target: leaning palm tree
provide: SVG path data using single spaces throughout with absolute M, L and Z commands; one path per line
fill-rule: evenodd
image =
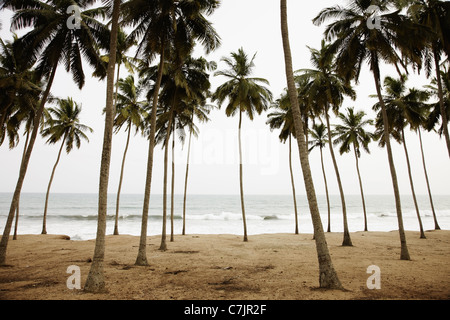
M 308 200 L 314 231 L 314 235 L 319 266 L 319 283 L 321 288 L 342 288 L 341 284 L 333 265 L 324 233 L 319 211 L 308 157 L 303 125 L 301 119 L 300 107 L 299 107 L 293 72 L 292 61 L 289 40 L 287 16 L 287 0 L 280 0 L 281 31 L 282 37 L 286 76 L 289 98 L 291 103 L 293 115 L 295 131 L 298 132 L 297 139 L 300 161 L 304 178 L 304 182 Z
M 338 117 L 343 124 L 336 125 L 333 135 L 336 137 L 333 143 L 341 145 L 339 151 L 341 155 L 350 151 L 352 147 L 354 152 L 361 195 L 364 218 L 364 231 L 368 231 L 367 222 L 367 215 L 362 181 L 359 168 L 359 159 L 361 155 L 361 149 L 365 150 L 368 153 L 370 153 L 368 146 L 370 142 L 374 139 L 374 134 L 365 130 L 365 126 L 374 124 L 371 119 L 365 120 L 366 113 L 363 111 L 354 112 L 354 108 L 347 108 L 347 114 L 339 113 Z
M 97 43 L 104 42 L 109 30 L 94 19 L 103 9 L 89 9 L 89 6 L 95 1 L 91 0 L 86 1 L 66 0 L 33 1 L 5 0 L 0 5 L 0 9 L 8 8 L 15 11 L 11 25 L 14 30 L 29 27 L 33 28 L 19 39 L 21 50 L 21 59 L 34 62 L 38 59 L 36 70 L 40 78 L 46 80 L 46 87 L 42 95 L 35 115 L 33 128 L 23 162 L 21 162 L 19 176 L 12 199 L 9 213 L 0 245 L 0 264 L 5 264 L 6 250 L 11 226 L 35 141 L 37 137 L 39 125 L 45 105 L 49 96 L 58 65 L 63 62 L 67 71 L 72 73 L 73 79 L 81 89 L 84 85 L 85 79 L 83 68 L 83 60 L 95 67 L 101 64 Z M 80 10 L 80 28 L 68 28 L 67 21 L 72 18 L 72 13 L 67 13 L 67 8 L 71 5 L 77 5 Z
M 39 103 L 39 98 L 42 91 L 42 86 L 34 69 L 32 69 L 33 62 L 29 60 L 25 61 L 19 57 L 21 49 L 17 46 L 18 38 L 14 33 L 12 41 L 4 41 L 0 39 L 0 100 L 0 147 L 8 136 L 9 148 L 14 148 L 19 144 L 21 125 L 24 123 L 24 129 L 25 141 L 22 154 L 22 158 L 24 158 L 27 150 L 29 138 L 31 134 L 35 111 Z M 15 217 L 13 240 L 17 239 L 19 212 L 20 194 L 19 196 Z
M 118 227 L 118 223 L 120 203 L 120 196 L 123 179 L 124 170 L 126 157 L 130 140 L 131 132 L 134 126 L 135 134 L 142 129 L 144 113 L 144 109 L 146 105 L 146 101 L 140 101 L 139 99 L 143 89 L 142 85 L 136 84 L 135 81 L 134 76 L 131 75 L 126 78 L 118 80 L 118 87 L 120 91 L 116 94 L 117 98 L 116 113 L 114 121 L 115 133 L 119 132 L 121 128 L 125 125 L 125 130 L 127 137 L 124 151 L 122 161 L 116 200 L 116 208 L 114 230 L 112 234 L 117 235 L 119 234 Z
M 296 196 L 294 180 L 294 175 L 292 165 L 292 148 L 291 137 L 294 136 L 295 138 L 295 130 L 292 117 L 292 112 L 289 100 L 287 93 L 285 93 L 271 105 L 271 109 L 274 109 L 274 111 L 268 114 L 268 119 L 266 122 L 269 126 L 271 130 L 277 129 L 281 128 L 279 136 L 280 141 L 284 143 L 288 140 L 289 152 L 289 166 L 290 172 L 294 206 L 295 228 L 295 234 L 299 234 L 298 223 L 298 217 Z
M 216 72 L 216 76 L 223 76 L 230 79 L 218 87 L 212 96 L 212 100 L 218 102 L 219 108 L 227 98 L 229 100 L 225 110 L 227 116 L 233 116 L 239 111 L 238 141 L 239 147 L 239 156 L 240 162 L 239 166 L 240 182 L 240 194 L 243 224 L 244 226 L 244 241 L 248 241 L 244 202 L 243 185 L 243 175 L 242 152 L 241 134 L 242 114 L 246 113 L 250 120 L 254 120 L 254 113 L 260 114 L 267 109 L 272 99 L 272 93 L 263 85 L 269 85 L 269 82 L 263 78 L 250 77 L 255 66 L 254 61 L 256 54 L 250 59 L 241 47 L 237 52 L 231 52 L 231 57 L 225 57 L 221 59 L 226 64 L 229 69 Z
M 311 146 L 308 151 L 311 152 L 314 148 L 318 147 L 320 152 L 321 165 L 324 182 L 326 196 L 327 204 L 328 219 L 327 232 L 331 232 L 331 213 L 329 196 L 327 180 L 326 175 L 323 158 L 323 149 L 328 145 L 327 130 L 326 126 L 322 123 L 318 124 L 314 123 L 312 129 L 309 130 L 309 135 L 310 133 L 312 139 L 308 142 Z
M 49 196 L 52 183 L 58 163 L 59 163 L 62 151 L 65 145 L 66 154 L 69 154 L 73 150 L 74 145 L 79 149 L 81 145 L 81 140 L 90 141 L 85 133 L 87 131 L 93 132 L 93 129 L 81 123 L 79 118 L 82 108 L 70 97 L 63 99 L 57 99 L 58 108 L 48 108 L 48 118 L 45 123 L 45 126 L 41 133 L 44 138 L 48 137 L 46 142 L 49 144 L 55 144 L 58 142 L 62 141 L 55 164 L 54 164 L 48 185 L 46 194 L 43 218 L 43 225 L 41 234 L 47 234 L 47 230 L 46 226 Z
M 336 73 L 334 67 L 334 55 L 329 53 L 329 46 L 322 41 L 320 50 L 309 48 L 311 53 L 311 62 L 315 69 L 301 69 L 297 71 L 303 73 L 298 77 L 303 77 L 310 79 L 309 88 L 305 90 L 305 95 L 309 98 L 311 104 L 315 103 L 324 116 L 326 121 L 330 154 L 332 159 L 340 194 L 343 217 L 343 228 L 344 232 L 342 246 L 352 246 L 352 243 L 348 226 L 347 217 L 347 212 L 344 192 L 340 174 L 332 143 L 330 119 L 329 118 L 329 110 L 331 105 L 334 112 L 337 113 L 346 95 L 354 100 L 356 96 L 354 91 L 350 85 L 344 81 L 343 77 Z
M 99 189 L 98 211 L 97 230 L 94 253 L 91 266 L 84 287 L 84 291 L 89 292 L 101 292 L 106 290 L 104 271 L 103 265 L 104 261 L 105 251 L 106 222 L 107 214 L 107 200 L 112 143 L 112 139 L 115 113 L 114 106 L 114 78 L 117 49 L 117 41 L 120 7 L 120 0 L 113 0 L 111 4 L 112 5 L 111 20 L 111 32 L 109 38 L 109 51 L 110 55 L 107 67 L 106 86 L 105 121 L 104 134 L 102 150 L 102 158 L 100 166 Z
M 415 29 L 410 21 L 400 14 L 398 10 L 394 11 L 390 2 L 379 0 L 368 1 L 358 0 L 351 0 L 346 7 L 336 6 L 323 9 L 313 20 L 314 25 L 320 25 L 327 20 L 334 20 L 326 28 L 324 33 L 326 40 L 333 41 L 330 47 L 330 51 L 336 54 L 336 70 L 348 83 L 352 80 L 358 81 L 363 62 L 368 62 L 373 75 L 378 99 L 380 103 L 383 118 L 387 153 L 395 199 L 401 248 L 400 260 L 410 260 L 404 229 L 401 203 L 396 172 L 389 137 L 388 126 L 388 119 L 384 102 L 382 96 L 380 79 L 381 79 L 380 63 L 384 62 L 395 65 L 398 71 L 400 67 L 406 68 L 404 61 L 417 65 L 421 64 L 420 45 L 423 35 Z M 373 24 L 374 14 L 379 23 Z M 375 13 L 368 8 L 377 8 Z
M 219 5 L 219 0 L 152 0 L 148 1 L 138 0 L 131 0 L 123 4 L 124 24 L 135 26 L 134 30 L 130 33 L 130 37 L 138 39 L 137 56 L 143 58 L 147 61 L 151 60 L 155 54 L 159 54 L 159 62 L 157 75 L 154 84 L 150 122 L 149 146 L 141 230 L 140 243 L 136 265 L 148 265 L 146 254 L 146 239 L 153 161 L 153 154 L 155 143 L 156 115 L 161 82 L 168 49 L 175 49 L 181 57 L 185 57 L 191 52 L 193 43 L 198 40 L 208 53 L 220 46 L 220 39 L 210 22 L 206 19 Z
M 386 94 L 383 98 L 386 106 L 386 112 L 388 116 L 389 124 L 389 131 L 394 132 L 393 137 L 400 143 L 402 143 L 404 149 L 411 191 L 420 229 L 420 238 L 426 238 L 424 232 L 417 201 L 411 169 L 409 156 L 406 143 L 406 137 L 403 129 L 409 124 L 412 129 L 417 129 L 424 121 L 424 101 L 428 99 L 428 93 L 424 91 L 420 91 L 415 89 L 411 89 L 407 93 L 406 83 L 407 77 L 403 74 L 398 80 L 391 77 L 385 77 L 384 84 Z M 383 122 L 377 121 L 378 131 L 383 131 Z M 380 110 L 380 106 L 378 102 L 373 108 L 376 112 Z M 385 146 L 382 142 L 380 145 Z

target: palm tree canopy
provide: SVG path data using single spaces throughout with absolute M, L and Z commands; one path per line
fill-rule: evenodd
M 35 72 L 31 68 L 33 63 L 22 61 L 17 58 L 19 48 L 14 44 L 19 40 L 15 34 L 13 42 L 0 40 L 0 136 L 0 146 L 4 141 L 5 137 L 8 136 L 10 149 L 14 147 L 19 143 L 19 131 L 22 123 L 26 121 L 26 131 L 31 128 L 34 116 L 34 112 L 38 103 L 42 88 L 42 84 L 38 80 Z
M 54 108 L 48 108 L 46 126 L 42 131 L 42 137 L 48 137 L 47 143 L 54 144 L 61 140 L 62 138 L 65 139 L 66 151 L 68 154 L 73 149 L 74 143 L 77 148 L 80 148 L 82 139 L 90 142 L 85 132 L 93 132 L 93 129 L 81 123 L 79 118 L 81 111 L 81 107 L 71 98 L 69 97 L 65 99 L 56 99 L 58 107 Z
M 220 38 L 209 21 L 204 17 L 213 13 L 220 3 L 218 0 L 131 0 L 122 4 L 121 10 L 123 14 L 123 26 L 132 25 L 135 29 L 130 33 L 129 37 L 133 39 L 141 39 L 138 45 L 136 56 L 140 56 L 151 57 L 156 54 L 161 53 L 161 48 L 174 48 L 184 57 L 188 56 L 192 48 L 195 41 L 199 41 L 207 53 L 211 52 L 220 46 Z
M 347 114 L 339 113 L 338 117 L 343 124 L 335 125 L 335 130 L 332 136 L 336 137 L 333 143 L 341 145 L 339 150 L 341 154 L 349 152 L 353 144 L 353 146 L 357 155 L 359 158 L 361 154 L 360 150 L 363 149 L 368 153 L 370 153 L 368 145 L 374 138 L 374 134 L 365 130 L 364 126 L 372 125 L 373 121 L 370 119 L 364 119 L 366 112 L 362 111 L 355 112 L 353 107 L 347 109 Z
M 250 77 L 255 66 L 254 61 L 256 54 L 250 59 L 241 47 L 237 52 L 232 52 L 230 57 L 225 57 L 221 59 L 226 64 L 229 69 L 216 72 L 215 76 L 223 76 L 230 79 L 216 89 L 212 96 L 212 100 L 218 102 L 219 108 L 227 98 L 229 100 L 225 111 L 227 116 L 232 116 L 238 111 L 246 113 L 252 121 L 254 117 L 254 112 L 260 114 L 267 109 L 272 99 L 272 93 L 263 85 L 269 85 L 269 82 L 263 78 Z
M 412 130 L 416 130 L 420 126 L 424 126 L 428 112 L 429 107 L 426 103 L 430 95 L 427 91 L 410 88 L 408 89 L 406 85 L 407 79 L 406 75 L 403 75 L 397 79 L 390 77 L 385 77 L 384 82 L 385 95 L 383 97 L 386 107 L 386 111 L 388 116 L 389 130 L 392 137 L 399 143 L 402 141 L 401 134 L 401 130 L 409 124 Z M 376 103 L 373 107 L 373 110 L 378 112 L 375 126 L 377 129 L 375 133 L 377 137 L 383 136 L 384 127 L 380 110 L 380 104 Z M 380 139 L 379 145 L 384 147 L 384 139 Z
M 143 88 L 142 84 L 136 84 L 133 75 L 129 75 L 127 78 L 118 80 L 119 92 L 117 96 L 118 101 L 116 107 L 116 115 L 114 121 L 114 126 L 117 133 L 125 123 L 128 126 L 134 125 L 136 129 L 136 134 L 139 130 L 143 130 L 144 118 L 148 115 L 145 111 L 148 105 L 148 102 L 139 100 L 144 88 Z
M 319 114 L 323 113 L 324 109 L 332 105 L 334 113 L 337 113 L 339 108 L 342 104 L 346 96 L 354 100 L 356 98 L 356 94 L 352 87 L 336 72 L 335 65 L 335 59 L 334 55 L 330 50 L 330 45 L 322 41 L 320 50 L 308 47 L 311 53 L 311 63 L 315 69 L 301 69 L 296 71 L 298 81 L 304 81 L 307 83 L 304 88 L 303 92 L 312 106 L 316 106 L 315 114 Z
M 439 100 L 430 104 L 431 111 L 426 122 L 425 128 L 429 131 L 433 130 L 438 124 L 441 120 L 441 124 L 438 131 L 441 136 L 443 133 L 443 125 L 442 121 L 440 105 Z M 444 108 L 447 114 L 447 121 L 450 121 L 450 74 L 447 68 L 440 71 L 441 75 L 441 80 L 443 92 L 443 100 Z M 438 93 L 437 82 L 436 78 L 432 79 L 432 80 L 430 85 L 424 86 L 430 92 L 431 96 L 438 97 Z
M 47 77 L 58 63 L 63 63 L 67 72 L 71 71 L 75 83 L 82 89 L 85 79 L 82 64 L 83 59 L 95 68 L 102 68 L 102 62 L 99 55 L 99 47 L 107 47 L 109 39 L 109 29 L 95 18 L 105 15 L 104 8 L 91 8 L 95 0 L 50 0 L 46 1 L 30 0 L 5 0 L 0 8 L 10 8 L 15 11 L 11 25 L 12 30 L 30 27 L 33 29 L 20 38 L 20 45 L 22 49 L 22 59 L 25 61 L 38 62 L 36 69 L 40 77 Z M 79 6 L 81 16 L 80 29 L 67 27 L 67 21 L 72 18 L 72 13 L 67 13 L 67 8 L 72 5 Z
M 295 130 L 292 116 L 292 112 L 288 94 L 285 92 L 282 96 L 273 103 L 270 108 L 274 110 L 266 116 L 269 118 L 266 122 L 269 126 L 271 130 L 277 129 L 281 128 L 279 136 L 280 141 L 284 142 L 288 139 L 291 134 L 295 137 Z
M 311 138 L 308 143 L 311 146 L 308 151 L 311 152 L 314 148 L 318 147 L 322 149 L 326 147 L 328 143 L 328 137 L 326 125 L 322 123 L 315 123 L 309 131 Z
M 333 41 L 327 50 L 336 55 L 336 72 L 347 81 L 354 79 L 357 83 L 363 62 L 368 62 L 372 71 L 379 75 L 378 65 L 382 62 L 394 65 L 400 74 L 400 66 L 406 70 L 407 62 L 413 65 L 418 69 L 422 67 L 422 57 L 420 52 L 425 42 L 426 35 L 415 27 L 413 22 L 405 16 L 401 14 L 401 10 L 396 8 L 398 1 L 369 0 L 353 0 L 345 7 L 337 5 L 323 9 L 313 20 L 314 25 L 320 25 L 328 20 L 334 20 L 326 28 L 324 33 L 326 41 Z M 378 7 L 377 17 L 380 22 L 380 26 L 376 28 L 370 27 L 367 22 L 373 20 L 373 12 L 369 10 L 370 5 Z

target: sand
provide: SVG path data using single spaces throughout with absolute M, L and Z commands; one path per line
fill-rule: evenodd
M 248 299 L 261 300 L 384 299 L 450 299 L 450 230 L 426 231 L 426 239 L 420 239 L 418 232 L 406 232 L 411 261 L 400 261 L 400 256 L 398 232 L 356 232 L 351 234 L 354 247 L 341 247 L 342 233 L 326 233 L 327 240 L 333 263 L 345 290 L 328 290 L 318 289 L 318 265 L 315 247 L 311 234 L 266 234 L 249 236 L 249 242 L 244 243 L 240 235 L 175 235 L 175 242 L 168 242 L 168 250 L 164 252 L 159 251 L 160 236 L 148 236 L 148 253 L 149 267 L 134 266 L 137 254 L 139 238 L 131 235 L 107 236 L 106 242 L 105 269 L 107 293 L 89 294 L 81 290 L 67 288 L 67 281 L 71 274 L 67 273 L 67 268 L 74 265 L 79 267 L 82 287 L 89 272 L 95 241 L 74 241 L 60 235 L 19 235 L 18 240 L 9 240 L 6 266 L 0 267 L 0 299 L 38 300 L 57 299 L 71 300 L 110 299 L 128 300 L 132 299 L 155 300 L 183 299 L 200 300 L 244 300 Z M 379 267 L 379 283 L 371 279 L 368 284 L 379 284 L 379 288 L 368 289 L 367 278 L 376 276 L 366 271 L 371 264 Z

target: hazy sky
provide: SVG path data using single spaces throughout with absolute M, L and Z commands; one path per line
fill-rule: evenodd
M 286 85 L 280 27 L 279 0 L 223 0 L 221 6 L 210 18 L 222 39 L 222 47 L 206 58 L 217 61 L 219 70 L 225 67 L 220 58 L 242 47 L 250 56 L 257 52 L 254 76 L 266 78 L 270 81 L 270 88 L 275 98 L 279 97 Z M 80 103 L 83 109 L 81 122 L 92 127 L 95 131 L 90 136 L 90 144 L 84 143 L 80 150 L 73 150 L 70 155 L 63 154 L 52 185 L 52 192 L 74 193 L 97 193 L 104 124 L 102 112 L 105 101 L 105 81 L 101 82 L 94 78 L 90 78 L 91 70 L 86 68 L 86 86 L 80 91 L 73 83 L 70 75 L 60 66 L 52 90 L 53 95 L 64 98 L 70 96 Z M 189 192 L 193 194 L 239 194 L 238 148 L 237 139 L 238 117 L 227 118 L 223 108 L 210 113 L 211 122 L 199 125 L 200 136 L 192 141 Z M 246 117 L 243 121 L 244 190 L 246 194 L 291 194 L 291 189 L 288 162 L 288 146 L 280 143 L 277 131 L 271 132 L 266 124 L 267 113 L 263 113 L 252 122 Z M 310 68 L 308 46 L 316 48 L 320 47 L 324 27 L 315 27 L 311 21 L 322 8 L 345 2 L 336 0 L 306 1 L 292 1 L 288 2 L 290 38 L 294 69 Z M 422 133 L 431 187 L 434 194 L 449 194 L 450 164 L 444 140 L 434 133 Z M 372 142 L 370 155 L 363 153 L 359 163 L 366 194 L 392 194 L 392 185 L 386 151 Z M 60 145 L 46 145 L 43 139 L 37 138 L 23 188 L 23 192 L 45 192 L 53 165 Z M 143 193 L 146 173 L 148 142 L 140 136 L 135 136 L 130 143 L 122 189 L 122 193 Z M 6 143 L 0 147 L 0 192 L 13 192 L 16 183 L 23 146 L 24 137 L 17 149 L 9 150 Z M 375 92 L 373 78 L 367 66 L 363 67 L 359 85 L 355 88 L 358 95 L 357 101 L 345 101 L 343 108 L 353 106 L 373 117 L 372 106 L 377 100 L 367 97 Z M 416 190 L 418 194 L 427 194 L 417 134 L 408 133 L 407 140 Z M 346 194 L 360 194 L 353 153 L 340 156 L 336 149 L 337 159 Z M 117 189 L 121 163 L 126 137 L 123 131 L 114 136 L 110 176 L 109 192 L 115 193 Z M 392 143 L 401 194 L 410 194 L 410 189 L 403 146 Z M 175 154 L 176 168 L 176 193 L 183 193 L 187 144 L 182 150 L 179 142 Z M 163 150 L 157 145 L 155 153 L 152 193 L 162 193 L 163 177 Z M 324 194 L 324 189 L 318 149 L 309 156 L 317 194 Z M 298 194 L 305 194 L 297 147 L 293 144 L 293 159 L 296 187 Z M 335 194 L 339 193 L 329 151 L 325 150 L 324 155 L 330 193 Z M 0 12 L 3 28 L 0 32 L 2 39 L 10 39 L 9 24 L 10 12 Z M 424 76 L 410 76 L 409 86 L 420 87 L 428 81 Z M 213 90 L 225 80 L 221 77 L 211 77 Z M 382 68 L 382 76 L 391 75 L 396 77 L 391 68 Z M 338 123 L 333 116 L 332 123 Z M 198 50 L 197 55 L 204 54 Z

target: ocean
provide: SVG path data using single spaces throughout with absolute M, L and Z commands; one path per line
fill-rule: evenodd
M 243 234 L 243 227 L 239 195 L 188 195 L 186 213 L 186 234 Z M 96 194 L 59 194 L 55 193 L 50 195 L 47 219 L 47 233 L 68 235 L 73 240 L 82 240 L 95 239 L 97 224 L 97 204 L 98 198 Z M 248 234 L 281 233 L 291 233 L 295 232 L 293 199 L 291 195 L 245 195 L 245 204 Z M 369 231 L 389 231 L 398 229 L 394 197 L 390 195 L 369 195 L 365 197 Z M 18 227 L 18 234 L 40 234 L 42 229 L 42 221 L 45 197 L 45 193 L 22 193 L 20 201 L 20 213 Z M 140 235 L 143 195 L 131 194 L 123 194 L 120 201 L 119 234 Z M 348 223 L 350 232 L 361 231 L 365 228 L 360 195 L 346 195 Z M 159 235 L 162 230 L 162 195 L 152 195 L 150 201 L 148 235 Z M 441 229 L 450 230 L 450 196 L 434 195 L 433 199 L 438 222 Z M 419 225 L 411 195 L 403 195 L 401 199 L 404 225 L 405 230 L 419 231 Z M 297 204 L 300 233 L 312 233 L 313 231 L 306 195 L 297 195 Z M 330 198 L 331 208 L 331 232 L 343 232 L 343 223 L 340 197 L 333 194 Z M 424 230 L 434 230 L 433 216 L 427 195 L 417 195 Z M 174 225 L 175 235 L 182 233 L 183 195 L 174 195 Z M 0 226 L 3 232 L 9 210 L 12 194 L 0 192 Z M 108 202 L 107 234 L 113 234 L 116 194 L 109 194 Z M 328 222 L 326 197 L 318 194 L 318 203 L 325 232 Z M 168 201 L 167 234 L 170 234 L 170 195 Z M 11 235 L 14 229 L 13 223 Z

